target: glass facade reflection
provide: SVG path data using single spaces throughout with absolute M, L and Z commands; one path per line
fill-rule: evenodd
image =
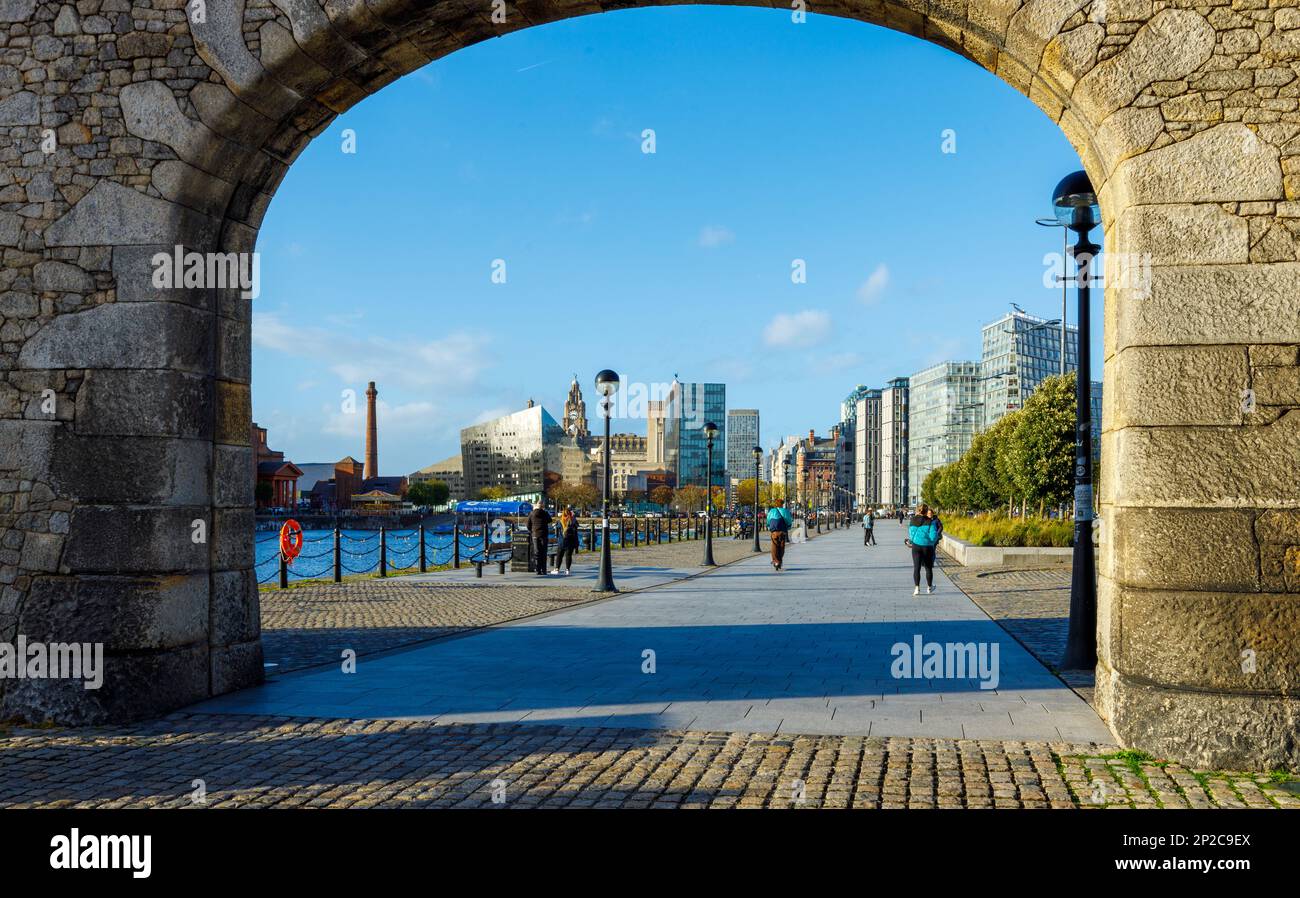
M 664 419 L 664 445 L 666 467 L 675 474 L 677 486 L 694 485 L 704 487 L 708 481 L 707 441 L 703 429 L 705 422 L 713 422 L 718 428 L 714 444 L 712 481 L 715 486 L 725 485 L 726 409 L 726 384 L 706 383 L 683 383 L 674 381 L 669 393 Z
M 532 405 L 526 409 L 461 430 L 461 447 L 466 497 L 479 498 L 481 490 L 492 487 L 504 487 L 508 499 L 535 500 L 543 491 L 546 484 L 560 478 L 566 471 L 566 443 L 572 443 L 556 420 L 540 406 Z

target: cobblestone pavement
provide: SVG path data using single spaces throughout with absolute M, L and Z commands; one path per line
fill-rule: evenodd
M 1064 654 L 1068 632 L 1071 574 L 1071 567 L 1058 565 L 1041 568 L 992 569 L 964 567 L 940 553 L 943 570 L 955 584 L 1016 639 L 1036 658 L 1091 704 L 1094 703 L 1095 671 L 1060 671 L 1056 668 Z
M 367 807 L 883 808 L 1127 808 L 1299 807 L 1300 799 L 1261 777 L 1239 774 L 1201 774 L 1181 767 L 1100 755 L 1088 745 L 907 738 L 884 738 L 496 725 L 439 726 L 425 721 L 360 721 L 178 714 L 159 721 L 116 729 L 0 732 L 0 807 L 196 807 L 196 780 L 204 780 L 204 807 Z
M 342 650 L 352 649 L 359 657 L 598 599 L 587 585 L 563 579 L 534 583 L 528 575 L 515 574 L 514 579 L 453 582 L 435 582 L 399 576 L 297 586 L 289 590 L 263 589 L 260 594 L 264 654 L 272 672 L 281 673 L 340 660 Z M 639 569 L 658 567 L 669 569 L 698 568 L 704 545 L 699 540 L 613 551 L 614 570 L 633 561 Z M 714 541 L 714 557 L 719 565 L 752 556 L 752 542 L 723 538 Z M 592 554 L 577 557 L 575 568 L 592 566 Z

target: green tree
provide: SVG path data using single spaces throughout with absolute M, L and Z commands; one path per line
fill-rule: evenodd
M 748 509 L 752 508 L 754 504 L 754 494 L 755 482 L 754 478 L 748 478 L 738 482 L 735 488 L 736 505 Z M 766 482 L 759 482 L 759 507 L 767 507 L 772 502 L 772 485 Z
M 665 485 L 661 485 L 652 490 L 650 494 L 651 501 L 666 509 L 674 501 L 674 492 L 673 488 Z
M 448 484 L 440 480 L 430 480 L 413 482 L 409 486 L 406 497 L 408 501 L 420 506 L 440 506 L 446 504 L 450 497 L 450 489 Z
M 1075 374 L 1071 374 L 1047 378 L 1031 395 L 1018 415 L 1009 446 L 1015 481 L 1019 491 L 1029 502 L 1055 504 L 1064 502 L 1073 496 Z
M 478 492 L 478 499 L 499 501 L 506 498 L 509 494 L 508 488 L 502 485 L 482 487 Z

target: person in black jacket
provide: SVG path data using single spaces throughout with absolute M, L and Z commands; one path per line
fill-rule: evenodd
M 557 547 L 556 574 L 570 575 L 574 552 L 579 548 L 579 536 L 577 516 L 572 506 L 567 506 L 560 516 L 559 537 Z
M 535 575 L 542 576 L 547 575 L 547 556 L 549 545 L 549 535 L 552 517 L 546 509 L 543 500 L 539 500 L 528 517 L 528 527 L 534 562 L 533 566 Z

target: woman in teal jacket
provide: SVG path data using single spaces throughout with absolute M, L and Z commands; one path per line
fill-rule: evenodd
M 931 511 L 928 505 L 922 504 L 915 515 L 910 519 L 908 542 L 912 552 L 914 589 L 913 596 L 919 595 L 920 575 L 923 566 L 925 570 L 928 594 L 934 594 L 933 577 L 933 570 L 936 548 L 941 532 L 941 526 L 936 515 Z

